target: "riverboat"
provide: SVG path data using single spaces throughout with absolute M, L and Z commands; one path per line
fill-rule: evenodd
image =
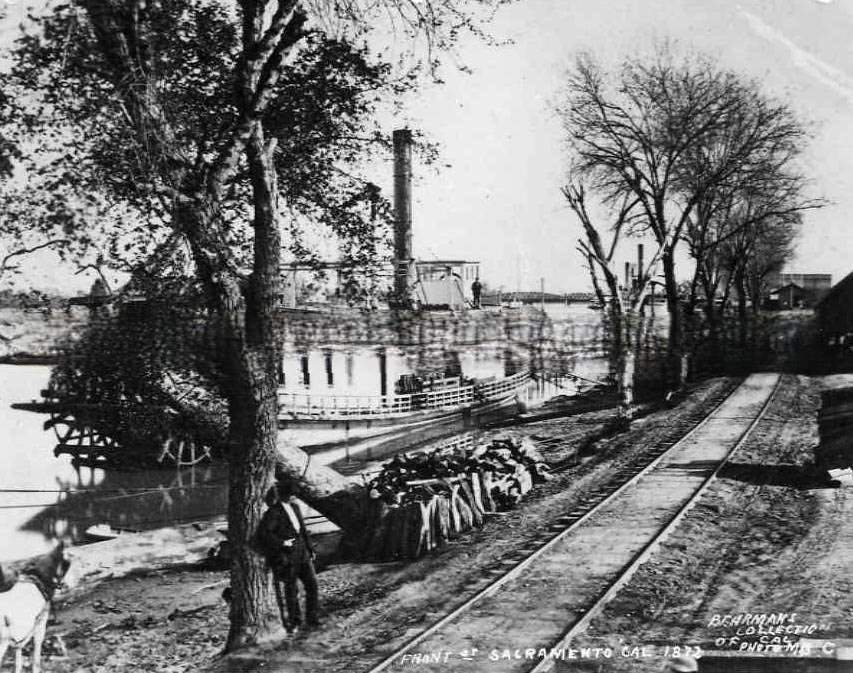
M 461 259 L 415 260 L 412 247 L 411 132 L 394 131 L 394 197 L 395 227 L 393 259 L 386 266 L 388 304 L 365 313 L 346 306 L 340 284 L 345 270 L 335 260 L 322 263 L 325 282 L 318 279 L 315 266 L 292 262 L 282 265 L 282 291 L 276 313 L 282 358 L 278 364 L 278 423 L 281 441 L 308 449 L 427 429 L 446 424 L 476 425 L 485 416 L 510 413 L 555 394 L 564 393 L 574 384 L 531 375 L 532 350 L 539 341 L 543 322 L 523 308 L 505 313 L 481 309 L 472 292 L 480 277 L 479 262 Z M 167 384 L 181 404 L 152 406 L 147 400 L 126 397 L 109 372 L 89 377 L 81 386 L 77 369 L 71 368 L 44 393 L 44 401 L 17 406 L 51 414 L 46 426 L 56 429 L 58 441 L 55 451 L 95 465 L 137 457 L 142 461 L 191 465 L 220 456 L 226 419 L 224 406 L 209 391 L 197 390 L 195 381 L 171 377 Z M 148 313 L 158 309 L 146 298 L 120 305 L 116 314 L 135 330 L 156 322 Z M 187 328 L 206 334 L 202 321 Z
M 518 309 L 511 318 L 479 308 L 479 301 L 472 296 L 473 284 L 480 279 L 479 262 L 467 260 L 415 260 L 412 242 L 412 168 L 411 133 L 407 130 L 394 131 L 394 206 L 395 218 L 394 257 L 388 273 L 391 296 L 408 297 L 417 314 L 405 325 L 374 333 L 371 340 L 338 338 L 332 328 L 323 335 L 326 341 L 301 350 L 299 338 L 285 344 L 285 355 L 279 375 L 279 423 L 283 439 L 305 447 L 376 436 L 405 429 L 413 430 L 438 423 L 459 421 L 475 423 L 482 415 L 517 408 L 543 398 L 557 389 L 532 376 L 523 357 L 515 357 L 527 346 L 522 305 L 517 296 L 508 306 Z M 292 263 L 284 269 L 286 309 L 300 311 L 298 299 L 313 280 L 310 271 Z M 335 298 L 340 296 L 333 274 L 329 274 L 322 294 L 328 311 L 334 311 Z M 433 322 L 436 312 L 446 316 L 438 329 L 428 329 L 429 337 L 423 336 L 423 324 Z M 398 338 L 402 328 L 421 336 Z M 472 334 L 459 340 L 460 324 Z M 325 262 L 325 270 L 336 270 L 335 262 Z M 507 338 L 510 329 L 516 329 L 516 336 Z

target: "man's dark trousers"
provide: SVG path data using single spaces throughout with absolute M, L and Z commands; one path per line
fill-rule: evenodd
M 318 601 L 318 585 L 313 562 L 313 547 L 299 507 L 294 503 L 285 503 L 278 502 L 269 506 L 262 517 L 257 534 L 259 545 L 266 555 L 268 563 L 273 572 L 276 596 L 283 622 L 285 618 L 283 603 L 286 599 L 289 623 L 294 626 L 301 624 L 301 616 L 299 608 L 297 580 L 301 580 L 306 594 L 306 618 L 310 625 L 317 621 Z M 290 508 L 298 521 L 294 522 L 287 512 L 286 507 Z M 284 585 L 284 597 L 281 596 L 281 585 Z
M 318 602 L 318 586 L 315 568 L 310 552 L 301 538 L 297 538 L 294 543 L 284 563 L 279 568 L 276 579 L 284 585 L 284 594 L 289 620 L 292 626 L 300 626 L 302 622 L 298 594 L 297 579 L 302 581 L 306 597 L 306 620 L 309 625 L 317 622 Z

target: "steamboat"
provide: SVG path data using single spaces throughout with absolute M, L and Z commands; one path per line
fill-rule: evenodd
M 500 307 L 482 308 L 480 300 L 480 262 L 454 259 L 418 260 L 413 253 L 412 218 L 412 135 L 408 129 L 394 131 L 394 258 L 384 271 L 389 296 L 406 298 L 413 311 L 409 323 L 375 331 L 374 341 L 347 339 L 330 332 L 324 335 L 328 342 L 301 352 L 297 343 L 287 343 L 279 377 L 280 428 L 285 439 L 303 447 L 322 445 L 420 429 L 434 425 L 458 422 L 468 424 L 544 400 L 566 384 L 549 377 L 532 375 L 527 351 L 533 334 L 532 315 L 500 314 Z M 326 285 L 307 302 L 300 304 L 316 269 L 290 263 L 282 270 L 285 283 L 284 307 L 298 320 L 311 320 L 307 313 L 313 311 L 335 316 L 340 289 L 340 267 L 333 262 L 322 265 L 330 272 Z M 395 314 L 394 321 L 405 323 L 408 318 Z
M 378 441 L 417 432 L 420 438 L 428 437 L 430 429 L 473 426 L 486 419 L 509 414 L 559 393 L 574 392 L 573 379 L 546 377 L 540 361 L 545 321 L 538 311 L 502 311 L 502 307 L 480 307 L 480 262 L 456 259 L 417 260 L 412 249 L 412 135 L 406 129 L 394 131 L 394 257 L 380 274 L 396 302 L 365 314 L 346 307 L 341 295 L 343 269 L 337 262 L 325 262 L 324 284 L 318 287 L 317 265 L 284 264 L 282 269 L 283 289 L 279 307 L 283 356 L 277 368 L 280 441 L 323 453 L 331 461 L 336 445 Z M 128 377 L 134 378 L 133 362 L 160 342 L 155 329 L 170 330 L 169 307 L 154 307 L 148 299 L 137 306 L 126 300 L 115 314 L 124 322 L 94 331 L 88 347 L 90 365 L 85 376 L 72 361 L 54 375 L 42 401 L 14 406 L 51 415 L 45 426 L 55 429 L 59 442 L 54 452 L 69 454 L 84 464 L 126 463 L 131 454 L 148 463 L 192 465 L 221 455 L 226 413 L 221 402 L 191 379 L 180 381 L 179 371 L 164 369 L 161 378 L 152 382 L 154 395 L 145 400 L 128 390 L 116 360 L 104 363 L 106 349 L 119 346 L 131 362 L 120 362 Z M 205 347 L 202 340 L 183 343 L 185 351 Z M 93 314 L 107 301 L 101 296 L 92 306 Z M 199 322 L 190 328 L 202 333 L 210 329 Z

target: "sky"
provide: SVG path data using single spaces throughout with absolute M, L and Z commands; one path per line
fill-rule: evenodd
M 853 207 L 853 25 L 853 0 L 521 0 L 498 15 L 491 31 L 497 38 L 513 40 L 510 46 L 493 47 L 469 42 L 460 53 L 474 74 L 448 73 L 446 86 L 429 88 L 408 104 L 398 123 L 420 128 L 442 145 L 442 170 L 415 169 L 414 246 L 417 257 L 459 257 L 481 260 L 485 282 L 510 289 L 537 289 L 543 276 L 548 291 L 586 290 L 590 283 L 574 244 L 581 230 L 560 195 L 568 159 L 559 118 L 554 113 L 566 72 L 578 51 L 589 51 L 605 62 L 616 62 L 663 39 L 676 39 L 684 48 L 710 53 L 722 64 L 759 80 L 767 93 L 787 101 L 808 124 L 813 136 L 803 166 L 811 181 L 811 195 L 828 199 L 829 207 L 808 213 L 790 271 L 831 273 L 836 281 L 853 270 L 853 230 L 847 218 Z
M 460 46 L 460 59 L 472 72 L 444 71 L 445 85 L 429 86 L 407 101 L 389 127 L 416 127 L 441 146 L 441 158 L 434 167 L 415 165 L 414 248 L 417 258 L 463 258 L 481 261 L 483 281 L 494 287 L 537 289 L 542 277 L 548 291 L 585 290 L 590 283 L 575 247 L 579 226 L 560 195 L 568 158 L 556 109 L 567 70 L 578 52 L 588 50 L 605 62 L 616 62 L 628 55 L 647 50 L 657 41 L 674 38 L 685 48 L 712 54 L 724 65 L 759 80 L 767 92 L 788 102 L 808 124 L 813 136 L 804 161 L 813 196 L 828 199 L 829 207 L 808 213 L 789 272 L 832 273 L 835 282 L 853 269 L 853 229 L 846 221 L 853 205 L 853 0 L 518 0 L 498 14 L 490 29 L 494 38 L 512 43 L 493 47 L 470 37 Z M 50 286 L 54 266 L 42 261 L 38 283 Z M 384 187 L 391 193 L 391 162 L 389 156 Z M 23 3 L 9 4 L 12 21 Z M 91 283 L 91 279 L 77 276 L 75 283 Z M 12 31 L 0 32 L 0 40 L 7 40 Z

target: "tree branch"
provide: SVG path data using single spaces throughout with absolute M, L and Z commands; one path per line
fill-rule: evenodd
M 62 244 L 67 244 L 69 240 L 61 238 L 55 238 L 31 247 L 25 247 L 17 249 L 5 256 L 0 264 L 0 273 L 7 271 L 16 270 L 21 267 L 17 265 L 13 266 L 8 263 L 13 258 L 19 256 L 24 256 L 49 247 Z

